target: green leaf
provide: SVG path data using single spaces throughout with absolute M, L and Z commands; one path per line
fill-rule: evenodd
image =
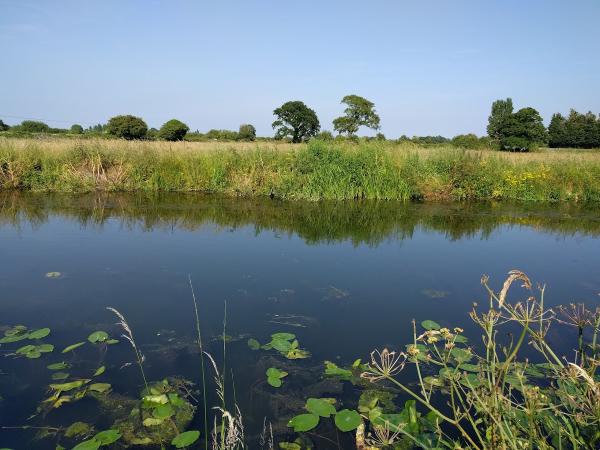
M 95 372 L 93 376 L 97 376 L 102 375 L 105 371 L 105 366 L 100 366 Z
M 23 334 L 20 334 L 8 335 L 0 339 L 0 344 L 3 344 L 17 342 L 26 339 L 28 336 L 27 332 Z
M 335 416 L 335 423 L 337 427 L 340 431 L 345 432 L 351 431 L 357 428 L 361 423 L 362 419 L 358 412 L 351 410 L 345 409 L 338 412 Z
M 70 374 L 65 372 L 56 372 L 51 375 L 52 380 L 59 381 L 64 380 L 68 378 Z
M 160 425 L 163 423 L 164 419 L 161 419 L 149 417 L 143 420 L 143 425 L 147 427 L 156 426 Z
M 102 444 L 98 441 L 95 439 L 91 439 L 82 442 L 75 446 L 72 450 L 95 450 L 99 449 Z
M 289 341 L 281 339 L 273 339 L 275 340 L 271 341 L 271 346 L 278 351 L 283 353 L 287 353 L 288 351 L 292 350 L 292 345 Z
M 332 376 L 336 376 L 342 378 L 340 379 L 349 380 L 352 376 L 352 371 L 342 368 L 338 367 L 335 363 L 329 361 L 325 361 L 325 375 Z
M 170 404 L 163 404 L 165 405 L 160 405 L 155 408 L 152 412 L 152 413 L 155 418 L 162 419 L 166 419 L 174 415 L 175 413 L 174 409 L 173 408 Z
M 64 392 L 72 390 L 80 387 L 86 384 L 92 380 L 86 379 L 79 379 L 81 380 L 76 380 L 71 382 L 59 384 L 50 384 L 50 388 L 60 392 Z
M 320 419 L 318 415 L 310 413 L 306 414 L 301 414 L 294 417 L 288 422 L 287 426 L 293 428 L 295 432 L 303 432 L 311 430 L 315 428 L 318 424 Z
M 422 327 L 427 330 L 438 330 L 440 329 L 440 325 L 436 322 L 431 320 L 426 320 L 421 323 L 421 325 Z
M 73 344 L 66 347 L 62 352 L 64 354 L 72 351 L 84 345 L 86 343 L 84 342 L 79 342 L 74 344 Z
M 272 386 L 273 387 L 278 388 L 282 386 L 282 379 L 277 377 L 268 377 L 267 380 L 268 384 Z
M 470 351 L 456 347 L 451 350 L 450 354 L 457 362 L 461 363 L 465 363 L 469 361 L 473 358 L 473 354 Z
M 48 369 L 51 370 L 62 370 L 67 369 L 71 367 L 70 365 L 64 362 L 60 362 L 58 363 L 54 363 L 47 366 Z
M 36 346 L 32 345 L 25 345 L 16 350 L 16 353 L 19 354 L 25 354 L 35 350 L 36 348 Z
M 42 344 L 35 347 L 38 352 L 45 353 L 49 353 L 54 351 L 54 345 L 50 344 Z
M 295 334 L 283 332 L 279 332 L 279 333 L 272 334 L 272 340 L 285 340 L 290 341 L 296 338 Z
M 108 339 L 105 343 L 111 345 L 119 343 L 119 340 L 113 339 Z
M 36 359 L 40 357 L 41 357 L 41 353 L 39 351 L 35 350 L 30 352 L 29 352 L 25 354 L 26 357 L 30 359 Z
M 43 328 L 39 329 L 29 333 L 28 338 L 28 339 L 35 340 L 41 339 L 48 336 L 51 332 L 50 328 Z
M 177 448 L 183 448 L 189 446 L 198 440 L 200 436 L 200 432 L 196 430 L 191 430 L 179 434 L 170 442 Z
M 279 448 L 282 450 L 302 450 L 302 448 L 298 443 L 292 442 L 280 442 L 279 444 Z
M 75 422 L 72 424 L 66 429 L 65 434 L 66 437 L 74 437 L 87 434 L 90 431 L 91 427 L 89 424 L 82 422 Z
M 108 430 L 102 431 L 98 433 L 93 438 L 98 441 L 103 445 L 109 445 L 117 441 L 121 438 L 121 434 L 118 430 L 114 429 L 110 429 Z
M 274 367 L 270 367 L 272 368 L 267 369 L 266 373 L 267 377 L 282 378 L 287 377 L 288 373 L 284 371 L 282 371 Z
M 253 338 L 249 338 L 247 342 L 248 346 L 251 350 L 255 350 L 255 351 L 260 349 L 260 342 Z
M 89 391 L 93 391 L 103 393 L 107 391 L 111 388 L 111 384 L 107 383 L 94 383 L 88 386 Z
M 333 414 L 336 414 L 336 410 L 334 406 L 328 401 L 324 399 L 309 398 L 306 403 L 305 407 L 309 412 L 317 415 L 321 417 L 329 417 Z
M 108 340 L 109 336 L 105 331 L 95 331 L 88 336 L 88 341 L 92 343 L 104 342 Z

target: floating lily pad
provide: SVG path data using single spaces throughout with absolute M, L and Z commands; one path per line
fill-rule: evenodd
M 62 352 L 64 354 L 72 351 L 84 345 L 86 343 L 84 342 L 79 342 L 74 344 L 73 344 L 66 347 Z
M 51 379 L 57 381 L 61 381 L 67 379 L 70 375 L 69 373 L 63 372 L 56 372 L 52 374 Z
M 106 371 L 105 366 L 100 366 L 95 372 L 93 376 L 97 376 L 101 375 Z
M 331 415 L 336 413 L 336 410 L 332 403 L 326 399 L 309 398 L 307 401 L 305 406 L 306 410 L 321 417 L 330 417 Z
M 64 362 L 60 362 L 58 363 L 54 363 L 47 366 L 48 369 L 51 370 L 62 370 L 67 369 L 71 367 L 70 364 L 68 364 Z
M 91 426 L 84 422 L 75 422 L 66 429 L 65 434 L 66 437 L 74 437 L 88 434 L 91 430 Z
M 440 325 L 436 322 L 431 320 L 426 320 L 421 323 L 421 325 L 422 327 L 427 330 L 438 330 L 440 329 Z
M 277 333 L 271 335 L 273 336 L 271 336 L 273 340 L 285 340 L 290 341 L 296 338 L 295 334 L 283 332 L 279 332 Z
M 174 415 L 175 411 L 171 405 L 167 403 L 167 404 L 157 406 L 157 407 L 153 409 L 152 413 L 155 418 L 162 419 L 166 419 Z
M 94 437 L 95 440 L 101 443 L 101 445 L 109 445 L 117 441 L 121 438 L 121 434 L 118 430 L 112 429 L 102 431 L 96 434 Z
M 62 276 L 62 273 L 60 272 L 55 271 L 53 272 L 47 272 L 45 275 L 46 278 L 58 278 Z
M 301 414 L 294 417 L 288 422 L 287 426 L 293 428 L 295 432 L 304 432 L 309 431 L 315 428 L 319 423 L 320 417 L 315 414 L 309 413 L 307 414 Z
M 82 442 L 75 446 L 72 450 L 96 450 L 100 448 L 102 444 L 98 440 L 94 439 L 90 439 Z
M 255 350 L 255 351 L 260 349 L 260 344 L 256 339 L 252 338 L 249 338 L 247 342 L 248 346 L 251 350 Z
M 67 383 L 57 384 L 50 384 L 50 388 L 55 390 L 59 392 L 66 392 L 80 387 L 90 382 L 92 380 L 86 379 L 81 379 L 79 380 L 75 380 Z
M 196 430 L 191 430 L 178 434 L 170 443 L 177 448 L 184 448 L 189 446 L 194 443 L 198 440 L 200 436 L 200 432 Z
M 50 328 L 42 328 L 36 330 L 29 333 L 28 338 L 28 339 L 35 340 L 41 339 L 48 336 L 51 332 Z
M 107 383 L 93 383 L 88 386 L 89 390 L 102 393 L 107 391 L 111 388 L 111 384 Z
M 109 336 L 105 331 L 95 331 L 88 336 L 88 341 L 92 343 L 104 342 L 108 340 Z
M 360 425 L 362 421 L 361 417 L 357 411 L 345 409 L 338 412 L 335 416 L 335 423 L 337 427 L 340 431 L 345 432 L 351 431 L 355 429 Z

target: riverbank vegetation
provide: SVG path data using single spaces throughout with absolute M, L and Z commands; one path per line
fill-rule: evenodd
M 452 146 L 421 147 L 411 143 L 394 144 L 378 140 L 360 143 L 314 140 L 298 145 L 271 143 L 205 144 L 112 140 L 60 140 L 0 139 L 0 189 L 53 192 L 128 191 L 169 191 L 219 193 L 232 196 L 267 196 L 286 199 L 322 200 L 371 199 L 418 200 L 491 200 L 600 202 L 600 154 L 593 151 L 543 151 L 525 154 L 457 149 Z

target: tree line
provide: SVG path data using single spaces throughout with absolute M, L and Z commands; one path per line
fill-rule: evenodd
M 474 134 L 459 135 L 449 139 L 442 136 L 400 137 L 396 142 L 410 142 L 420 145 L 432 146 L 442 144 L 449 144 L 463 148 L 494 148 L 510 151 L 529 151 L 541 146 L 581 148 L 600 148 L 600 117 L 590 112 L 584 115 L 572 109 L 566 118 L 559 113 L 553 115 L 548 128 L 544 126 L 542 118 L 538 111 L 531 107 L 524 107 L 515 112 L 511 97 L 493 102 L 487 126 L 487 137 L 479 137 Z M 298 143 L 314 138 L 323 140 L 344 139 L 354 140 L 361 126 L 375 131 L 380 131 L 380 118 L 375 109 L 374 103 L 358 95 L 347 95 L 340 101 L 345 107 L 342 115 L 332 121 L 334 131 L 338 133 L 337 138 L 329 130 L 322 130 L 318 117 L 315 111 L 299 100 L 289 101 L 272 111 L 275 117 L 272 126 L 275 132 L 274 139 Z M 73 125 L 69 130 L 53 128 L 40 121 L 26 120 L 19 125 L 10 127 L 0 120 L 0 130 L 28 133 L 59 133 L 108 135 L 125 139 L 156 139 L 169 141 L 198 140 L 253 141 L 257 139 L 255 126 L 243 123 L 237 131 L 212 129 L 206 133 L 190 132 L 189 126 L 177 119 L 172 119 L 163 124 L 160 129 L 149 128 L 142 118 L 131 115 L 120 115 L 111 118 L 107 124 L 99 124 L 85 129 L 79 124 Z M 386 140 L 384 135 L 379 132 L 371 139 Z

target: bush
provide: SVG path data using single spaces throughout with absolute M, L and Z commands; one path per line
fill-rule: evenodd
M 84 131 L 82 126 L 78 124 L 75 124 L 71 126 L 70 131 L 73 134 L 82 134 L 83 132 Z
M 205 138 L 209 140 L 220 140 L 233 141 L 238 139 L 238 133 L 234 131 L 230 130 L 225 130 L 211 129 L 206 133 Z
M 20 131 L 31 133 L 47 133 L 50 131 L 50 127 L 46 124 L 40 121 L 25 120 L 21 124 L 19 128 L 19 132 Z
M 254 126 L 250 124 L 244 124 L 240 125 L 237 138 L 240 140 L 251 141 L 255 141 L 256 139 L 256 130 Z
M 0 121 L 0 132 L 3 131 L 8 131 L 10 128 L 10 126 L 6 124 L 1 120 Z
M 168 141 L 178 141 L 183 140 L 185 136 L 189 130 L 189 127 L 184 123 L 176 119 L 172 119 L 163 124 L 158 132 L 157 137 Z
M 488 146 L 488 143 L 486 139 L 477 137 L 475 134 L 467 134 L 463 135 L 458 135 L 451 139 L 451 143 L 453 146 L 466 149 L 477 149 Z
M 110 134 L 117 137 L 129 140 L 137 139 L 141 139 L 146 136 L 148 129 L 147 125 L 141 118 L 130 115 L 120 115 L 111 118 L 107 124 L 106 131 Z
M 332 141 L 334 138 L 333 134 L 329 131 L 327 130 L 323 130 L 315 136 L 315 140 L 316 139 L 323 141 Z

